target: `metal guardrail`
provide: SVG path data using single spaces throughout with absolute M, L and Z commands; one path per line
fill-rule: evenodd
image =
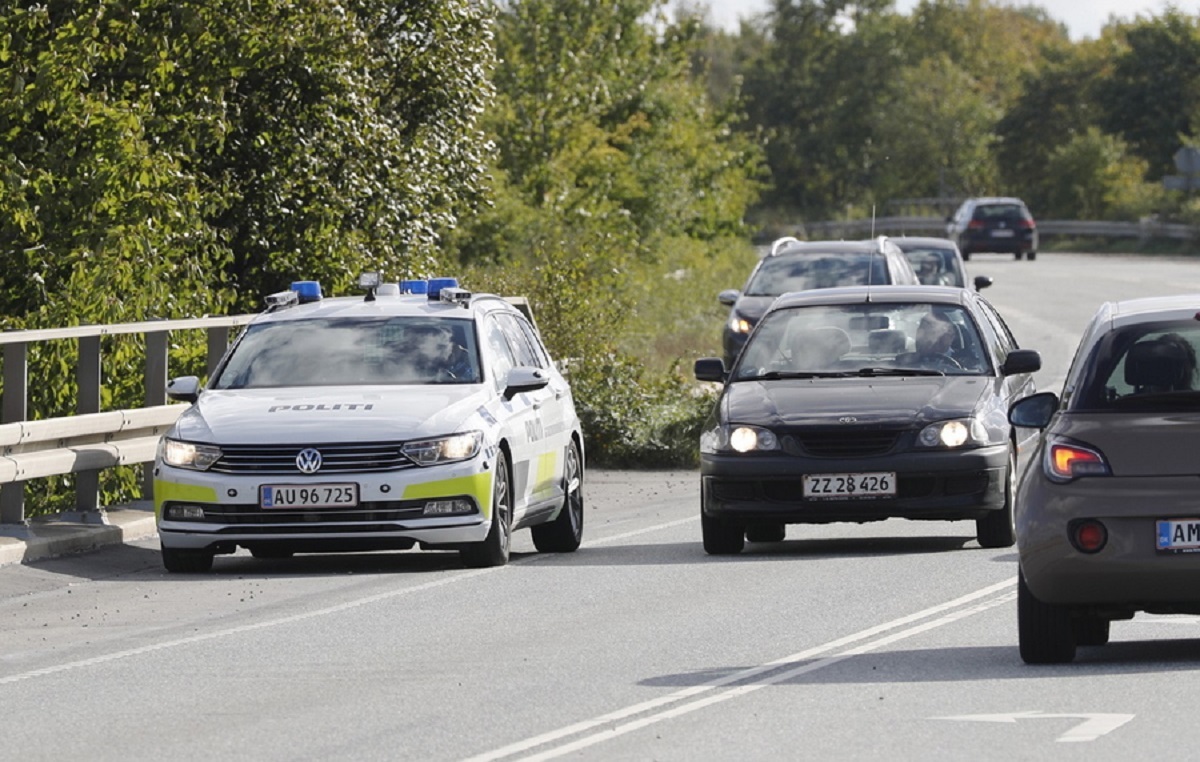
M 812 240 L 860 239 L 881 235 L 924 235 L 942 237 L 946 232 L 946 222 L 943 218 L 894 216 L 871 219 L 808 222 L 797 225 L 795 231 Z M 1127 222 L 1049 220 L 1038 220 L 1037 227 L 1040 235 L 1066 235 L 1103 238 L 1108 237 L 1137 238 L 1141 240 L 1160 238 L 1186 241 L 1200 238 L 1200 229 L 1189 225 L 1153 221 Z
M 255 315 L 232 316 L 0 332 L 0 345 L 3 349 L 3 397 L 0 418 L 0 525 L 25 525 L 24 484 L 27 480 L 76 473 L 76 509 L 84 521 L 101 520 L 99 505 L 99 471 L 114 466 L 152 462 L 158 438 L 187 406 L 166 404 L 169 336 L 172 331 L 203 330 L 207 333 L 207 369 L 210 374 L 227 349 L 231 328 L 247 324 Z M 28 419 L 28 347 L 34 343 L 74 339 L 78 344 L 76 416 L 33 421 Z M 145 407 L 137 409 L 101 412 L 101 338 L 121 334 L 144 334 L 146 355 L 144 373 Z M 143 480 L 143 496 L 152 496 L 152 477 L 148 465 Z

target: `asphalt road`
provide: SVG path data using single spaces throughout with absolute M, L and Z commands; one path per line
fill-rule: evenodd
M 492 760 L 565 758 L 595 760 L 962 759 L 1128 759 L 1163 753 L 1189 758 L 1200 737 L 1193 715 L 1191 673 L 1200 662 L 1200 619 L 1141 616 L 1114 624 L 1112 645 L 1082 649 L 1073 665 L 1024 666 L 1016 652 L 1015 549 L 985 550 L 976 545 L 973 522 L 892 522 L 789 528 L 787 541 L 723 558 L 706 557 L 700 545 L 697 472 L 590 472 L 587 477 L 585 543 L 575 555 L 537 555 L 525 532 L 517 536 L 510 566 L 466 571 L 454 554 L 423 552 L 298 557 L 281 562 L 219 556 L 211 576 L 166 575 L 152 540 L 0 570 L 0 755 L 13 760 L 373 760 Z M 991 274 L 997 283 L 986 292 L 1024 346 L 1044 352 L 1039 387 L 1057 389 L 1085 321 L 1103 299 L 1200 291 L 1200 261 L 1043 254 L 1033 263 L 979 254 L 968 263 L 969 275 Z

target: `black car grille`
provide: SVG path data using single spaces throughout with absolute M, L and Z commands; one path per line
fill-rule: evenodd
M 889 429 L 868 429 L 854 427 L 834 429 L 815 429 L 796 431 L 786 434 L 783 438 L 783 449 L 790 454 L 824 458 L 838 458 L 883 455 L 893 451 L 905 430 Z
M 324 531 L 330 531 L 329 524 L 360 525 L 399 521 L 423 517 L 424 502 L 378 501 L 363 503 L 352 509 L 263 509 L 253 504 L 204 504 L 204 522 L 231 525 L 268 525 L 273 526 L 322 524 Z
M 271 474 L 292 475 L 301 473 L 295 463 L 301 450 L 314 449 L 321 453 L 322 463 L 319 474 L 358 472 L 381 472 L 405 469 L 416 465 L 402 453 L 400 442 L 381 443 L 351 443 L 300 445 L 230 445 L 221 447 L 222 455 L 209 471 L 232 474 Z

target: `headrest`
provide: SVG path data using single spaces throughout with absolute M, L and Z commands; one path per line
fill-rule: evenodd
M 1125 359 L 1124 374 L 1126 384 L 1136 387 L 1150 386 L 1168 389 L 1188 388 L 1189 384 L 1188 376 L 1192 370 L 1189 366 L 1189 360 L 1184 349 L 1174 343 L 1158 340 L 1147 340 L 1139 342 L 1131 347 Z
M 907 346 L 907 336 L 902 330 L 896 329 L 872 330 L 868 335 L 868 351 L 874 354 L 896 354 L 904 352 Z

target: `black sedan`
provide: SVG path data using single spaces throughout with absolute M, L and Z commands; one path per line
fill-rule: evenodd
M 781 296 L 764 315 L 731 370 L 717 357 L 695 362 L 696 379 L 724 383 L 701 437 L 701 516 L 704 547 L 709 554 L 737 554 L 746 542 L 782 541 L 786 524 L 877 521 L 892 518 L 975 521 L 978 541 L 984 547 L 1009 547 L 1015 542 L 1013 498 L 1019 455 L 1034 431 L 1012 428 L 1006 416 L 1011 403 L 1035 392 L 1032 374 L 1042 365 L 1038 352 L 1020 349 L 999 313 L 975 291 L 937 286 L 867 286 L 805 291 Z

